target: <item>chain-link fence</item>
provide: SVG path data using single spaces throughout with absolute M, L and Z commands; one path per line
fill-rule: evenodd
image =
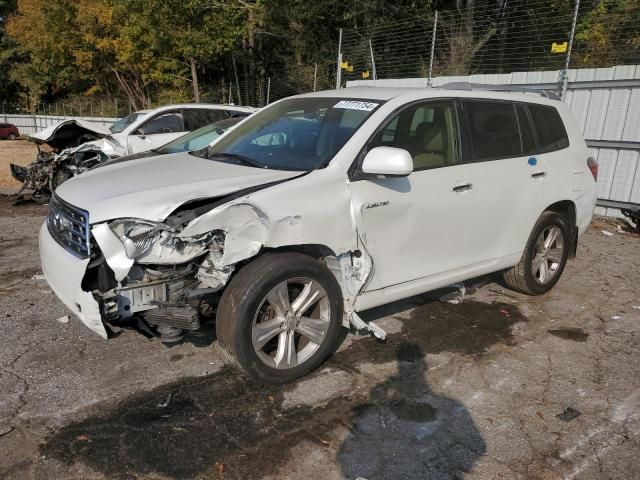
M 558 89 L 563 87 L 564 73 L 569 68 L 588 68 L 640 64 L 640 2 L 616 0 L 503 0 L 479 5 L 475 2 L 449 2 L 459 7 L 435 11 L 430 15 L 393 23 L 385 22 L 366 28 L 336 30 L 335 43 L 335 56 L 318 63 L 303 63 L 281 67 L 281 71 L 273 71 L 244 78 L 233 71 L 217 85 L 201 86 L 200 102 L 227 103 L 260 107 L 291 95 L 345 86 L 349 80 L 420 78 L 520 72 L 558 71 Z M 120 117 L 134 110 L 126 98 L 110 99 L 79 96 L 73 99 L 37 105 L 34 113 L 42 115 Z M 185 91 L 179 96 L 167 94 L 149 100 L 149 107 L 193 101 L 193 92 Z
M 446 76 L 533 71 L 563 70 L 569 68 L 605 67 L 640 63 L 640 8 L 637 2 L 624 2 L 609 0 L 598 1 L 556 2 L 535 0 L 497 2 L 491 6 L 461 8 L 434 12 L 432 16 L 364 29 L 343 31 L 341 46 L 341 86 L 348 80 Z

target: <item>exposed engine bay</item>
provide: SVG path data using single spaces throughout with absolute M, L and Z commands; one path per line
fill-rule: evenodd
M 38 153 L 35 160 L 26 167 L 10 164 L 11 175 L 23 184 L 17 196 L 26 190 L 33 190 L 32 199 L 38 203 L 46 203 L 55 189 L 66 180 L 87 170 L 92 167 L 109 159 L 108 155 L 101 151 L 99 147 L 88 142 L 104 138 L 109 131 L 81 120 L 68 120 L 30 136 L 28 138 L 38 146 Z M 49 147 L 46 151 L 42 146 Z

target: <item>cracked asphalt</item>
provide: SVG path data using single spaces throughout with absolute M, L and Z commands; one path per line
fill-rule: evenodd
M 223 362 L 216 352 L 212 335 L 193 338 L 170 348 L 128 329 L 107 343 L 72 318 L 66 323 L 57 320 L 68 313 L 40 277 L 36 235 L 47 208 L 31 205 L 13 207 L 7 198 L 0 197 L 0 408 L 0 479 L 83 478 L 215 479 L 219 478 L 312 479 L 451 479 L 640 479 L 640 347 L 640 238 L 601 221 L 582 238 L 577 259 L 570 262 L 555 290 L 541 297 L 528 297 L 508 291 L 490 277 L 467 283 L 469 292 L 459 304 L 442 303 L 433 295 L 423 295 L 367 312 L 363 316 L 378 323 L 390 333 L 386 344 L 369 337 L 349 335 L 341 348 L 321 369 L 300 381 L 282 386 L 257 385 Z M 567 422 L 557 417 L 569 406 L 581 414 Z M 602 228 L 615 233 L 605 237 Z

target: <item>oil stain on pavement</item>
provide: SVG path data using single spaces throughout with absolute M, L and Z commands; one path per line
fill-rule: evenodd
M 557 337 L 561 338 L 565 340 L 569 340 L 577 342 L 585 342 L 590 335 L 581 328 L 573 327 L 562 327 L 564 328 L 552 329 L 546 330 L 551 334 Z
M 42 454 L 70 465 L 79 462 L 112 478 L 130 478 L 137 475 L 158 474 L 173 478 L 191 478 L 217 474 L 216 465 L 224 464 L 224 478 L 260 478 L 267 472 L 274 472 L 289 456 L 289 450 L 304 440 L 321 443 L 338 425 L 349 425 L 350 434 L 337 450 L 337 460 L 347 478 L 415 478 L 428 475 L 432 478 L 454 478 L 470 468 L 485 449 L 484 442 L 465 407 L 454 400 L 433 393 L 425 379 L 425 354 L 447 351 L 480 356 L 493 344 L 512 344 L 511 326 L 526 319 L 515 306 L 497 303 L 488 304 L 467 300 L 459 305 L 433 303 L 417 305 L 403 322 L 402 331 L 389 336 L 385 344 L 370 338 L 362 339 L 332 357 L 327 364 L 357 372 L 358 364 L 397 362 L 397 373 L 365 393 L 347 392 L 320 406 L 282 407 L 285 394 L 296 385 L 261 385 L 250 381 L 234 368 L 226 367 L 212 375 L 184 380 L 129 397 L 119 404 L 105 406 L 102 413 L 62 428 L 47 439 L 41 447 Z

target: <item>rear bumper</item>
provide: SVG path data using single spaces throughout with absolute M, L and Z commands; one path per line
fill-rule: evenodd
M 45 221 L 40 230 L 39 241 L 40 257 L 43 273 L 50 287 L 67 308 L 89 328 L 105 339 L 109 338 L 101 316 L 99 304 L 90 292 L 83 291 L 81 285 L 90 259 L 79 259 L 68 252 L 57 243 L 50 234 Z
M 587 229 L 591 223 L 597 199 L 597 196 L 595 188 L 594 189 L 575 200 L 576 208 L 576 225 L 578 229 L 578 237 L 580 237 Z

